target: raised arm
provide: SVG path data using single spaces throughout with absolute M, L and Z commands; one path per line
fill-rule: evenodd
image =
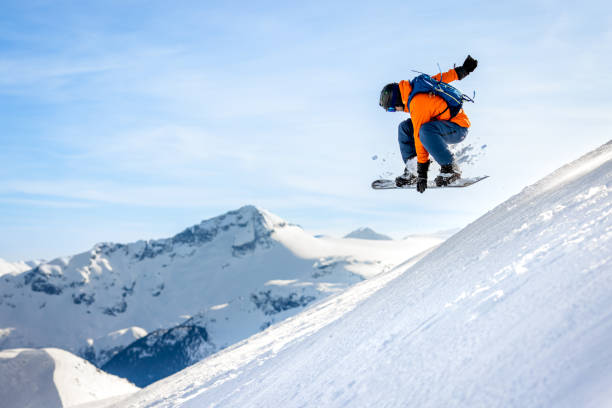
M 478 60 L 473 59 L 469 54 L 466 59 L 462 65 L 454 68 L 440 75 L 439 73 L 431 77 L 435 79 L 442 82 L 449 83 L 456 80 L 460 80 L 467 76 L 470 73 L 474 71 L 477 66 Z
M 440 81 L 447 83 L 454 81 L 459 79 L 455 68 L 441 74 L 439 73 L 431 77 L 435 79 L 435 80 Z

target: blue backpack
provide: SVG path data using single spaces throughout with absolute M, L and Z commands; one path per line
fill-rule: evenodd
M 448 110 L 450 110 L 451 118 L 457 115 L 461 109 L 464 101 L 474 102 L 473 99 L 464 94 L 460 91 L 447 83 L 437 80 L 426 74 L 422 74 L 411 80 L 412 91 L 409 96 L 407 103 L 408 110 L 412 99 L 416 94 L 423 93 L 430 93 L 440 97 L 446 102 L 448 108 L 435 116 L 437 117 Z

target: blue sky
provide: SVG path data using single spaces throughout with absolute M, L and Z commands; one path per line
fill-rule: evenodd
M 399 238 L 409 234 L 463 226 L 551 171 L 610 139 L 611 102 L 612 7 L 605 2 L 523 1 L 507 3 L 470 1 L 402 2 L 387 3 L 335 1 L 284 2 L 124 1 L 3 1 L 0 28 L 0 258 L 11 260 L 50 258 L 78 253 L 102 241 L 124 242 L 170 236 L 199 221 L 248 204 L 256 204 L 312 232 L 342 235 L 358 227 L 367 226 Z M 480 61 L 477 71 L 456 85 L 467 93 L 476 92 L 476 104 L 465 107 L 473 125 L 466 141 L 476 146 L 488 145 L 482 158 L 464 174 L 489 174 L 492 178 L 470 188 L 454 191 L 371 191 L 369 183 L 383 173 L 402 171 L 397 145 L 397 124 L 407 116 L 385 113 L 378 106 L 379 90 L 385 83 L 413 77 L 412 69 L 434 73 L 461 63 L 468 52 Z

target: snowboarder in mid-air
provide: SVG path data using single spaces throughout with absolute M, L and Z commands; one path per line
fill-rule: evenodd
M 435 179 L 436 186 L 446 186 L 461 178 L 461 173 L 447 145 L 463 142 L 467 134 L 470 122 L 462 107 L 462 102 L 467 98 L 454 88 L 446 84 L 453 81 L 463 79 L 477 68 L 477 61 L 468 55 L 463 64 L 448 71 L 431 76 L 421 75 L 409 81 L 387 84 L 381 92 L 379 105 L 389 112 L 410 112 L 410 118 L 400 123 L 398 131 L 398 137 L 402 158 L 405 165 L 403 174 L 395 178 L 395 186 L 400 187 L 415 185 L 418 192 L 423 193 L 427 187 L 427 180 L 431 154 L 441 167 L 440 173 Z

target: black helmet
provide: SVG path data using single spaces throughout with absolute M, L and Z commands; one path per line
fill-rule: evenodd
M 385 109 L 393 108 L 397 106 L 403 106 L 401 95 L 398 83 L 391 83 L 384 86 L 381 92 L 380 97 L 379 105 Z

